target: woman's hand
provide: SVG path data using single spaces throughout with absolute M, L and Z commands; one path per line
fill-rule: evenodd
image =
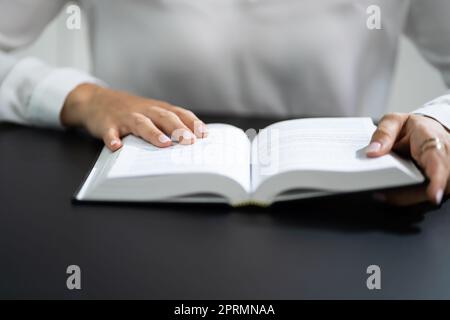
M 148 99 L 105 88 L 92 84 L 82 84 L 73 90 L 67 98 L 61 113 L 61 121 L 63 125 L 71 127 L 84 127 L 94 136 L 103 139 L 107 147 L 113 151 L 117 150 L 122 146 L 121 137 L 130 134 L 138 136 L 158 147 L 166 147 L 171 145 L 173 140 L 178 141 L 182 144 L 193 144 L 197 138 L 207 137 L 207 126 L 190 111 L 162 101 Z
M 377 157 L 388 153 L 392 150 L 411 155 L 416 162 L 423 170 L 429 180 L 429 184 L 426 188 L 420 187 L 377 194 L 377 198 L 381 199 L 389 203 L 397 205 L 409 205 L 429 200 L 438 205 L 442 202 L 443 196 L 450 194 L 450 135 L 443 125 L 431 118 L 420 115 L 397 113 L 392 113 L 384 116 L 381 120 L 375 133 L 373 134 L 370 145 L 366 148 L 368 157 Z

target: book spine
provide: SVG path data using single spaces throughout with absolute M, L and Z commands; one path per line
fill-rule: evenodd
M 263 202 L 259 201 L 251 200 L 247 200 L 249 201 L 245 201 L 237 203 L 232 205 L 232 207 L 237 208 L 241 207 L 254 206 L 265 208 L 269 207 L 270 205 L 270 203 Z

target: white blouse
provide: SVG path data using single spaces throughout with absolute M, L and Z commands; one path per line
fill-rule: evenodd
M 102 81 L 111 87 L 162 100 L 200 112 L 232 114 L 292 116 L 367 116 L 378 117 L 384 112 L 392 80 L 400 35 L 404 33 L 415 43 L 425 58 L 441 71 L 447 85 L 450 86 L 450 1 L 446 0 L 155 0 L 78 0 L 79 4 L 87 14 L 93 62 L 93 76 L 68 68 L 54 68 L 35 58 L 16 59 L 8 52 L 26 45 L 36 39 L 44 28 L 60 11 L 67 0 L 0 0 L 0 120 L 46 126 L 60 126 L 59 114 L 67 94 L 81 83 Z M 450 129 L 450 95 L 438 98 L 416 111 L 434 117 Z M 370 15 L 366 9 L 371 5 L 377 5 L 381 10 L 381 29 L 371 29 L 366 25 Z

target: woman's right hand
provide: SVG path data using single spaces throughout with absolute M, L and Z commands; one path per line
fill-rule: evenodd
M 73 127 L 85 127 L 93 136 L 103 139 L 107 147 L 114 152 L 122 146 L 121 138 L 129 134 L 133 134 L 140 137 L 158 147 L 167 147 L 171 145 L 173 140 L 183 144 L 193 144 L 197 138 L 207 137 L 207 127 L 193 112 L 162 101 L 135 96 L 127 93 L 113 90 L 93 84 L 82 84 L 75 88 L 67 97 L 61 113 L 61 121 L 64 126 Z

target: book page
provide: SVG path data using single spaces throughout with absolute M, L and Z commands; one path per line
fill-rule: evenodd
M 365 153 L 365 149 L 369 143 L 373 132 L 376 128 L 370 118 L 315 118 L 307 119 L 291 120 L 277 123 L 268 127 L 259 133 L 252 146 L 252 183 L 254 190 L 266 178 L 279 173 L 296 170 L 311 170 L 349 172 L 375 170 L 391 167 L 402 167 L 401 162 L 391 155 L 375 158 L 368 158 Z
M 109 178 L 117 178 L 190 173 L 210 173 L 228 176 L 242 185 L 248 191 L 250 187 L 250 142 L 243 131 L 233 126 L 222 124 L 209 124 L 208 129 L 208 138 L 198 139 L 193 145 L 184 145 L 176 144 L 167 148 L 158 148 L 137 137 L 130 135 L 124 139 L 124 144 L 119 155 L 107 176 Z

